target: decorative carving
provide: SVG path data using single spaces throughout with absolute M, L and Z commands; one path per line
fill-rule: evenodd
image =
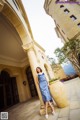
M 33 41 L 24 45 L 21 46 L 24 48 L 22 49 L 27 50 L 33 47 Z

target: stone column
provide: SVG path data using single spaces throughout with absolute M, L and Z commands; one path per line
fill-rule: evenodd
M 44 65 L 45 65 L 45 62 L 44 63 L 41 60 L 39 53 L 36 51 L 35 45 L 34 48 L 35 48 L 35 52 L 36 52 L 37 57 L 40 64 L 40 65 L 43 71 L 44 71 L 47 80 L 48 82 L 49 80 L 54 78 L 54 74 L 52 69 L 49 63 L 48 63 L 48 59 L 46 63 L 46 69 L 45 68 Z M 48 77 L 48 75 L 46 74 L 48 71 L 49 77 Z M 47 71 L 46 70 L 47 69 Z M 45 61 L 45 60 L 44 60 Z M 49 78 L 50 77 L 50 78 Z
M 47 69 L 51 80 L 52 79 L 54 78 L 54 74 L 52 69 L 50 65 L 48 63 L 48 68 Z
M 40 90 L 39 85 L 37 81 L 38 81 L 36 70 L 36 67 L 40 66 L 37 60 L 35 52 L 33 46 L 34 43 L 32 42 L 26 45 L 23 45 L 24 50 L 26 50 L 28 57 L 30 65 L 34 79 L 34 80 L 37 90 L 40 101 L 41 106 L 40 110 L 45 107 L 43 107 L 44 105 L 44 104 Z M 41 112 L 42 111 L 40 111 L 40 112 Z

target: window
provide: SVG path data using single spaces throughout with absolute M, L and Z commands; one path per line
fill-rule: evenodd
M 68 9 L 65 9 L 64 11 L 67 15 L 70 11 Z
M 77 19 L 74 15 L 71 15 L 70 18 L 74 21 Z
M 18 9 L 18 6 L 15 0 L 12 0 L 17 9 Z
M 64 6 L 65 5 L 60 5 L 60 8 L 63 8 Z
M 80 23 L 76 24 L 79 26 L 77 27 L 80 27 Z
M 42 59 L 44 59 L 44 56 L 42 56 Z

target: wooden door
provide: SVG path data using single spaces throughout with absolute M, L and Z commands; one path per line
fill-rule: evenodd
M 15 104 L 19 102 L 19 98 L 17 86 L 16 79 L 15 77 L 12 77 L 11 80 L 12 91 L 13 99 L 13 104 Z
M 0 75 L 0 111 L 10 107 L 11 106 L 12 106 L 17 103 L 19 102 L 18 90 L 17 89 L 16 79 L 14 76 L 12 79 L 6 71 L 2 71 Z
M 33 97 L 34 97 L 38 96 L 36 88 L 34 81 L 34 80 L 31 70 L 30 66 L 26 69 L 26 73 L 29 85 L 32 98 Z

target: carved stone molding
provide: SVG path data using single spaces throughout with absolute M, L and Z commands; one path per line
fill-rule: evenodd
M 45 10 L 48 15 L 49 13 L 49 7 L 48 2 L 50 1 L 46 0 L 45 0 L 44 7 Z
M 24 45 L 22 45 L 22 46 L 24 50 L 28 50 L 33 47 L 33 41 Z
M 4 6 L 5 2 L 4 0 L 0 0 L 0 12 L 1 12 Z

